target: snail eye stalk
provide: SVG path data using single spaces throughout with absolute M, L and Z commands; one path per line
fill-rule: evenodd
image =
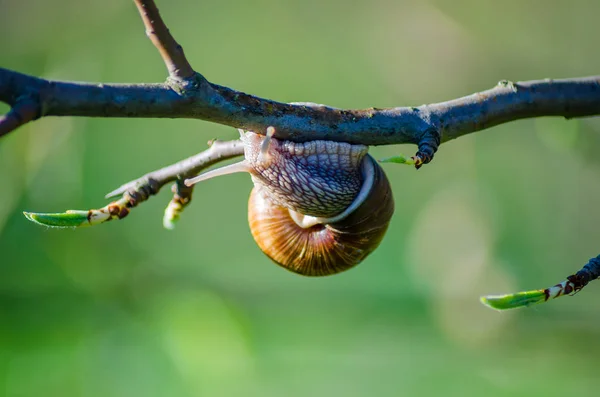
M 267 167 L 271 160 L 271 156 L 269 152 L 269 148 L 273 137 L 275 133 L 275 128 L 271 126 L 267 128 L 266 135 L 261 144 L 260 148 L 260 152 L 258 157 L 258 161 Z

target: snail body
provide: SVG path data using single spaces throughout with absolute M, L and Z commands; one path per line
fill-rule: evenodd
M 381 167 L 367 152 L 367 146 L 331 141 L 312 141 L 299 143 L 272 138 L 275 129 L 269 128 L 266 137 L 250 132 L 240 131 L 245 147 L 245 159 L 241 162 L 210 171 L 185 182 L 191 184 L 216 176 L 236 172 L 250 172 L 254 185 L 248 204 L 248 218 L 251 232 L 260 249 L 277 264 L 293 272 L 308 276 L 322 276 L 338 273 L 353 267 L 359 263 L 375 250 L 384 237 L 394 210 L 394 203 L 389 182 Z

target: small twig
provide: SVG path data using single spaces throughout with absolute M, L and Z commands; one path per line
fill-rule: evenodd
M 195 73 L 193 69 L 185 56 L 182 46 L 178 44 L 163 21 L 155 2 L 152 0 L 134 0 L 146 29 L 146 34 L 152 42 L 159 52 L 168 70 L 170 77 L 177 80 L 183 80 L 192 78 Z
M 90 226 L 106 222 L 115 219 L 121 219 L 128 215 L 130 210 L 146 200 L 151 196 L 157 194 L 163 186 L 172 181 L 178 181 L 178 185 L 183 185 L 183 180 L 195 175 L 201 171 L 219 162 L 239 156 L 244 153 L 243 144 L 238 140 L 232 141 L 214 141 L 208 149 L 189 158 L 147 174 L 142 177 L 127 183 L 110 193 L 106 197 L 122 196 L 120 198 L 99 209 L 85 210 L 69 210 L 63 213 L 38 213 L 24 212 L 25 216 L 31 221 L 50 227 L 77 227 Z M 167 228 L 171 228 L 181 212 L 191 199 L 193 189 L 188 187 L 184 190 L 175 189 L 174 204 L 169 204 L 166 211 L 171 216 L 170 220 L 166 215 L 163 223 Z
M 219 162 L 239 156 L 244 154 L 244 148 L 241 140 L 223 141 L 216 140 L 210 142 L 210 147 L 202 152 L 173 164 L 151 172 L 141 177 L 126 183 L 106 195 L 105 198 L 112 198 L 123 194 L 129 190 L 141 185 L 145 185 L 152 180 L 160 187 L 172 181 L 179 179 L 183 180 L 189 177 L 197 174 L 203 170 Z
M 0 116 L 0 138 L 19 127 L 35 119 L 39 112 L 38 107 L 34 101 L 30 100 L 23 100 L 16 103 L 9 111 L 6 115 Z

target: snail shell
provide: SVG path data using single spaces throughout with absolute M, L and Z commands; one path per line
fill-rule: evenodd
M 394 203 L 389 182 L 382 168 L 367 152 L 367 146 L 331 141 L 312 141 L 300 143 L 278 140 L 271 137 L 275 131 L 271 129 L 266 137 L 250 132 L 241 132 L 241 138 L 245 145 L 245 160 L 204 174 L 185 182 L 189 184 L 218 175 L 241 171 L 250 172 L 254 185 L 248 204 L 248 216 L 251 233 L 261 250 L 277 264 L 293 272 L 308 276 L 322 276 L 338 273 L 353 267 L 365 259 L 382 241 L 394 211 Z

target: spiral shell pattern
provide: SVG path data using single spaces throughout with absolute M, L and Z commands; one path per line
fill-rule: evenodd
M 302 227 L 293 219 L 289 209 L 278 204 L 269 198 L 264 189 L 255 187 L 251 193 L 249 201 L 249 222 L 251 233 L 262 251 L 277 264 L 293 272 L 308 276 L 324 276 L 338 273 L 354 267 L 375 250 L 382 240 L 394 211 L 394 203 L 389 182 L 383 170 L 371 156 L 367 155 L 361 160 L 371 162 L 373 167 L 361 167 L 370 169 L 374 173 L 373 183 L 366 197 L 358 207 L 344 218 L 331 223 L 324 222 L 307 227 Z

